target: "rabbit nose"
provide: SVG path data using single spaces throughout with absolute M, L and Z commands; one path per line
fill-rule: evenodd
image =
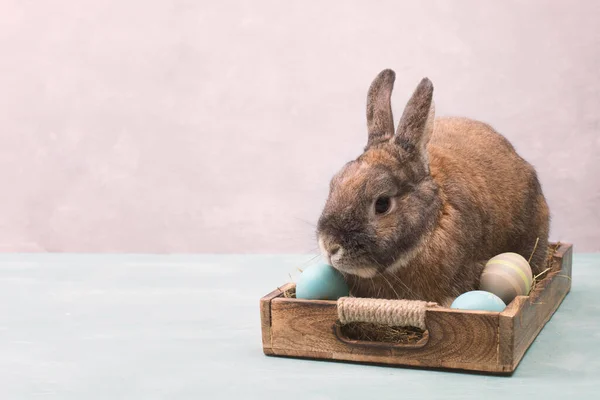
M 331 245 L 329 248 L 329 252 L 330 256 L 333 256 L 337 254 L 341 248 L 341 246 L 337 245 Z
M 324 257 L 327 263 L 331 265 L 331 258 L 336 257 L 341 257 L 344 251 L 341 245 L 337 244 L 331 239 L 322 235 L 319 235 L 318 242 L 321 253 Z

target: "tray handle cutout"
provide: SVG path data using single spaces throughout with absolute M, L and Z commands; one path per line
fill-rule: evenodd
M 429 334 L 428 330 L 422 331 L 421 336 L 408 342 L 400 342 L 402 341 L 395 342 L 388 339 L 385 340 L 359 339 L 349 337 L 344 328 L 348 328 L 337 321 L 333 326 L 333 330 L 334 334 L 339 341 L 351 346 L 359 347 L 382 348 L 386 348 L 417 349 L 425 347 L 429 339 Z M 395 334 L 398 329 L 402 329 L 404 327 L 389 327 L 381 326 L 382 329 L 388 329 L 393 330 Z M 352 328 L 355 330 L 358 328 Z
M 384 347 L 420 348 L 426 345 L 429 337 L 426 324 L 426 312 L 428 308 L 437 307 L 437 303 L 413 300 L 396 300 L 363 298 L 341 297 L 337 303 L 338 320 L 333 327 L 334 333 L 339 340 L 350 345 Z M 348 332 L 359 333 L 360 339 L 349 337 Z

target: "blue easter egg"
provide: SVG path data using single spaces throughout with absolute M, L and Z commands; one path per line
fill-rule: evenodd
M 336 300 L 341 297 L 349 296 L 349 289 L 341 273 L 331 266 L 326 264 L 317 264 L 305 269 L 300 276 L 296 285 L 296 298 L 303 299 Z
M 489 292 L 477 290 L 464 293 L 455 299 L 451 306 L 454 309 L 473 310 L 477 310 L 497 312 L 501 312 L 506 308 L 506 304 L 497 296 Z

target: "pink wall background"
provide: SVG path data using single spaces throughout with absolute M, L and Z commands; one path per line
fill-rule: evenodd
M 251 1 L 119 0 L 89 1 L 57 0 L 50 2 L 5 0 L 0 3 L 0 233 L 0 251 L 115 252 L 308 252 L 316 250 L 313 227 L 324 201 L 330 176 L 345 162 L 359 154 L 366 141 L 364 109 L 367 87 L 381 68 L 394 68 L 397 73 L 394 106 L 397 119 L 407 97 L 422 76 L 429 76 L 435 84 L 438 115 L 467 115 L 490 123 L 513 141 L 519 152 L 537 167 L 553 213 L 552 238 L 575 242 L 578 251 L 600 251 L 600 27 L 600 1 L 385 1 Z

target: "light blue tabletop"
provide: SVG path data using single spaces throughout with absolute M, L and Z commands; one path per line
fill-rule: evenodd
M 476 399 L 549 399 L 578 394 L 590 399 L 599 398 L 600 380 L 600 255 L 575 254 L 573 268 L 573 288 L 560 308 L 538 337 L 512 377 L 504 377 L 267 357 L 262 354 L 259 312 L 259 298 L 290 279 L 288 274 L 309 260 L 311 256 L 205 255 L 12 255 L 0 255 L 0 399 L 269 399 L 422 399 L 439 398 Z

